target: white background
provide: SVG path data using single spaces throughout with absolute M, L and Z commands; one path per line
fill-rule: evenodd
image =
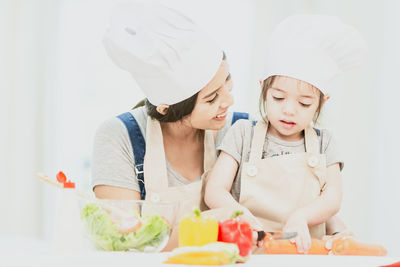
M 109 8 L 119 1 L 103 0 L 0 0 L 0 214 L 0 238 L 4 236 L 9 240 L 22 240 L 26 243 L 47 244 L 52 237 L 57 210 L 61 209 L 57 190 L 36 180 L 34 174 L 41 171 L 53 176 L 60 170 L 75 180 L 80 188 L 89 190 L 90 167 L 92 143 L 96 128 L 103 120 L 126 111 L 144 97 L 131 77 L 113 65 L 101 44 L 102 35 L 107 25 Z M 400 17 L 400 2 L 395 0 L 373 1 L 283 0 L 279 1 L 265 0 L 164 0 L 164 4 L 177 8 L 191 17 L 220 44 L 227 54 L 233 79 L 235 104 L 231 110 L 257 113 L 259 91 L 256 73 L 262 62 L 263 45 L 273 27 L 286 16 L 297 13 L 318 13 L 335 15 L 358 29 L 367 41 L 369 48 L 368 59 L 362 68 L 336 80 L 336 90 L 325 107 L 320 121 L 322 126 L 332 130 L 339 141 L 345 164 L 343 173 L 344 197 L 340 216 L 362 241 L 379 243 L 387 247 L 391 256 L 400 256 L 400 208 L 400 179 L 398 169 L 400 142 L 398 136 L 400 129 L 399 123 Z

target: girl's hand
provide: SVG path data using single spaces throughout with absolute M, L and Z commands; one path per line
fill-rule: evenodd
M 259 247 L 261 247 L 262 243 L 262 241 L 258 242 L 258 231 L 262 231 L 263 229 L 261 222 L 246 208 L 244 206 L 241 210 L 244 212 L 242 213 L 244 214 L 240 215 L 241 219 L 247 222 L 250 226 L 253 231 L 253 243 L 257 245 Z
M 295 212 L 290 216 L 283 229 L 284 232 L 297 232 L 297 236 L 292 240 L 290 241 L 296 243 L 297 250 L 300 254 L 301 253 L 307 254 L 309 250 L 311 247 L 311 237 L 310 235 L 308 226 L 307 221 L 304 217 L 300 212 Z
M 258 231 L 259 231 L 263 230 L 261 222 L 246 208 L 243 207 L 241 210 L 244 212 L 242 213 L 244 214 L 240 215 L 241 219 L 247 222 L 253 230 Z
M 326 235 L 321 239 L 325 241 L 326 241 L 325 246 L 328 250 L 332 249 L 332 243 L 336 240 L 342 238 L 354 238 L 355 236 L 353 232 L 347 229 L 345 229 L 339 233 L 332 235 Z

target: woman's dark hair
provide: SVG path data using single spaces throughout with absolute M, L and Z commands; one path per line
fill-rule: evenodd
M 149 102 L 148 99 L 144 99 L 137 103 L 133 109 L 143 106 L 146 106 L 148 116 L 161 122 L 174 122 L 178 121 L 191 114 L 195 106 L 199 92 L 198 92 L 189 98 L 175 104 L 169 106 L 165 115 L 161 114 L 157 111 L 157 107 Z M 222 60 L 226 60 L 226 56 L 223 51 L 223 56 Z
M 152 104 L 146 99 L 145 104 L 147 111 L 148 116 L 161 122 L 174 122 L 178 121 L 182 119 L 186 116 L 191 114 L 195 106 L 197 99 L 198 93 L 197 93 L 191 97 L 180 102 L 169 106 L 165 115 L 162 114 L 157 111 L 157 106 L 156 106 Z

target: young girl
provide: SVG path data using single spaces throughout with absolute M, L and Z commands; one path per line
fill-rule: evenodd
M 328 131 L 311 128 L 311 122 L 316 122 L 323 105 L 329 98 L 327 91 L 329 82 L 336 73 L 344 70 L 358 61 L 365 51 L 363 41 L 354 29 L 345 25 L 333 17 L 310 15 L 291 16 L 278 26 L 272 35 L 267 49 L 266 66 L 261 84 L 260 109 L 263 118 L 255 126 L 249 121 L 238 121 L 228 132 L 219 148 L 221 152 L 208 180 L 205 191 L 205 202 L 210 208 L 233 207 L 244 210 L 244 217 L 256 230 L 275 231 L 294 231 L 298 234 L 294 241 L 300 253 L 307 253 L 311 245 L 311 237 L 320 238 L 325 234 L 325 222 L 339 211 L 342 195 L 342 185 L 340 171 L 344 165 L 337 153 L 334 140 Z

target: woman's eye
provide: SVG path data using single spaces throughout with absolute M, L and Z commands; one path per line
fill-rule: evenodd
M 218 93 L 216 93 L 213 99 L 212 99 L 206 102 L 211 103 L 212 103 L 217 99 L 218 95 Z
M 305 107 L 309 107 L 312 105 L 310 104 L 301 103 L 300 101 L 301 106 Z
M 273 96 L 273 99 L 277 101 L 280 101 L 284 99 L 283 97 L 277 97 Z

